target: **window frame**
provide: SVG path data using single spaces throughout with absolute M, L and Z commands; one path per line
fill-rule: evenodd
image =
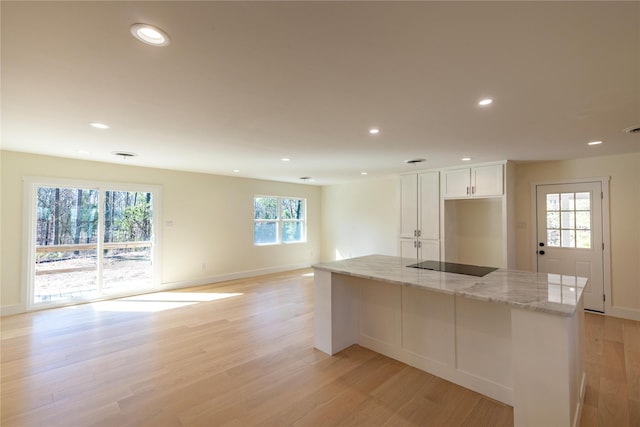
M 303 197 L 283 196 L 262 195 L 258 194 L 253 196 L 253 246 L 267 246 L 284 245 L 306 243 L 307 241 L 307 199 Z M 255 218 L 255 207 L 256 199 L 277 199 L 277 213 L 275 219 L 267 219 Z M 256 223 L 268 223 L 271 222 L 276 222 L 276 239 L 274 242 L 262 243 L 257 243 L 256 238 L 255 229 Z M 282 213 L 283 200 L 297 200 L 302 201 L 303 207 L 302 219 L 284 219 Z M 302 233 L 301 240 L 293 241 L 283 241 L 283 228 L 286 223 L 298 223 L 302 224 Z
M 23 238 L 22 295 L 25 311 L 31 311 L 95 301 L 135 295 L 141 293 L 139 290 L 132 292 L 105 294 L 97 298 L 78 298 L 66 301 L 46 303 L 33 303 L 35 274 L 30 270 L 35 263 L 35 239 L 36 229 L 33 225 L 37 222 L 37 209 L 36 196 L 38 187 L 79 188 L 98 191 L 98 209 L 99 219 L 103 216 L 104 191 L 143 192 L 152 193 L 153 216 L 152 229 L 152 283 L 150 287 L 143 290 L 144 292 L 153 291 L 161 288 L 161 278 L 162 186 L 158 185 L 123 183 L 119 182 L 28 176 L 23 178 Z M 104 221 L 100 220 L 96 248 L 98 259 L 98 274 L 101 274 L 103 251 Z

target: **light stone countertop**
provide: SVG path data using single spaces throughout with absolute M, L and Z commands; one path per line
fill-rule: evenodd
M 384 282 L 421 288 L 437 292 L 462 296 L 483 301 L 508 304 L 513 307 L 538 311 L 561 316 L 571 316 L 575 314 L 577 304 L 587 283 L 587 279 L 581 277 L 512 270 L 499 269 L 484 276 L 479 277 L 407 267 L 417 261 L 379 254 L 336 261 L 316 264 L 311 267 L 315 269 Z

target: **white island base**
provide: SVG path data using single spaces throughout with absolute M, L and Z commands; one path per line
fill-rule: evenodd
M 315 347 L 331 356 L 355 343 L 507 404 L 514 407 L 514 426 L 576 426 L 579 422 L 585 386 L 583 355 L 583 312 L 580 294 L 573 315 L 559 315 L 515 306 L 502 302 L 492 302 L 429 288 L 327 271 L 323 265 L 315 267 Z

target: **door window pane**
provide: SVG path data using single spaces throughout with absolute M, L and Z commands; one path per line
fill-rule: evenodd
M 591 231 L 589 230 L 576 230 L 576 247 L 579 248 L 583 248 L 587 249 L 591 248 Z
M 562 230 L 561 233 L 561 246 L 564 247 L 575 247 L 575 230 Z
M 575 209 L 577 210 L 581 210 L 590 211 L 590 193 L 588 192 L 585 192 L 581 193 L 575 193 Z
M 562 193 L 561 196 L 561 210 L 574 210 L 574 193 Z
M 561 228 L 564 229 L 574 229 L 575 227 L 575 214 L 572 210 L 568 212 L 562 212 L 561 215 Z
M 547 200 L 547 211 L 558 211 L 559 209 L 559 194 L 547 194 L 546 198 Z
M 551 247 L 560 247 L 560 231 L 558 230 L 547 230 L 547 245 Z
M 550 229 L 559 229 L 560 227 L 560 216 L 559 212 L 547 212 L 547 228 Z
M 587 211 L 585 212 L 576 212 L 576 228 L 586 230 L 591 229 L 590 214 L 591 213 Z

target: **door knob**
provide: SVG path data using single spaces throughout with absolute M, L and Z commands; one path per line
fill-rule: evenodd
M 540 242 L 539 245 L 540 247 L 544 247 L 545 246 L 544 242 Z
M 545 253 L 545 251 L 544 250 L 540 250 L 538 253 L 541 255 L 544 255 Z

